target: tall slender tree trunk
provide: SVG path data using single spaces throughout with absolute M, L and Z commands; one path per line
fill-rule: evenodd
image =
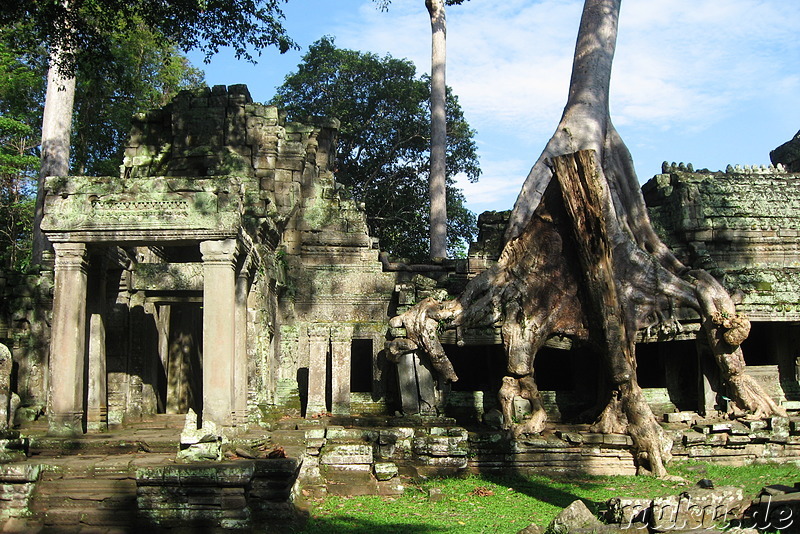
M 70 141 L 76 82 L 74 71 L 67 63 L 63 46 L 53 45 L 51 49 L 47 81 L 47 86 L 43 118 L 41 154 L 41 167 L 38 182 L 34 219 L 32 261 L 35 265 L 42 261 L 42 252 L 53 249 L 41 230 L 44 204 L 44 181 L 47 176 L 66 176 L 69 171 Z
M 430 258 L 447 258 L 447 223 L 446 190 L 446 82 L 445 74 L 446 66 L 446 21 L 444 0 L 426 0 L 425 4 L 430 16 L 432 32 L 431 99 L 431 148 L 429 186 L 430 206 Z

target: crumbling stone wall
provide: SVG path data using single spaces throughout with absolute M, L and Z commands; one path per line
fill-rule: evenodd
M 23 408 L 18 414 L 22 417 L 33 417 L 46 406 L 47 377 L 52 301 L 53 272 L 52 268 L 21 273 L 21 272 L 0 271 L 0 341 L 8 346 L 13 356 L 13 366 L 11 384 L 12 390 L 20 396 Z

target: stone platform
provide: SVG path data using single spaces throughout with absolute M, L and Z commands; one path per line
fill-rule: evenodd
M 275 422 L 271 429 L 253 428 L 228 442 L 225 462 L 178 463 L 183 416 L 158 416 L 152 420 L 107 432 L 72 438 L 54 438 L 45 436 L 46 425 L 26 427 L 6 462 L 0 465 L 0 521 L 9 532 L 97 532 L 176 531 L 201 528 L 205 531 L 247 530 L 254 524 L 270 524 L 276 532 L 303 521 L 306 500 L 331 495 L 400 495 L 412 478 L 480 473 L 632 475 L 636 473 L 631 440 L 627 435 L 591 433 L 587 425 L 551 425 L 540 435 L 511 440 L 507 432 L 482 427 L 465 428 L 449 418 L 323 417 L 313 419 L 287 418 Z M 774 418 L 764 421 L 709 420 L 673 415 L 662 425 L 673 442 L 673 456 L 676 462 L 689 459 L 735 465 L 764 462 L 800 463 L 800 419 Z M 282 451 L 286 457 L 273 460 L 241 457 L 258 444 Z

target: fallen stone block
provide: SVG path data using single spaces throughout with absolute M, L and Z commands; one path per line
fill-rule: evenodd
M 581 500 L 576 500 L 556 516 L 547 527 L 546 531 L 555 534 L 567 534 L 578 529 L 601 529 L 603 525 L 586 506 Z

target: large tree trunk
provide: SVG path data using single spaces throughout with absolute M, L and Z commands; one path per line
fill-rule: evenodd
M 534 357 L 550 335 L 561 334 L 596 347 L 603 355 L 610 389 L 604 393 L 606 405 L 595 424 L 596 431 L 631 434 L 640 466 L 659 476 L 665 474 L 664 462 L 669 461 L 671 442 L 665 438 L 637 382 L 634 337 L 638 330 L 658 325 L 664 330 L 677 325 L 671 313 L 682 306 L 694 309 L 702 316 L 705 331 L 730 395 L 740 408 L 764 416 L 785 414 L 752 379 L 746 376 L 740 344 L 749 333 L 749 321 L 735 311 L 734 304 L 720 283 L 703 271 L 691 271 L 680 263 L 656 235 L 650 222 L 629 152 L 610 121 L 608 106 L 609 83 L 616 39 L 620 0 L 586 0 L 577 43 L 568 102 L 557 130 L 529 174 L 513 210 L 507 233 L 507 242 L 497 264 L 470 282 L 458 300 L 443 303 L 427 300 L 394 319 L 394 326 L 405 325 L 410 337 L 436 349 L 434 366 L 445 380 L 453 380 L 452 367 L 435 339 L 443 320 L 457 329 L 501 323 L 509 376 L 504 378 L 499 397 L 506 415 L 511 413 L 508 405 L 515 393 L 531 399 L 535 412 L 529 420 L 512 426 L 515 435 L 543 430 L 546 419 L 533 374 Z
M 34 264 L 41 263 L 42 253 L 52 248 L 41 230 L 44 204 L 44 179 L 49 176 L 66 176 L 69 172 L 70 141 L 76 82 L 73 68 L 69 65 L 62 46 L 55 45 L 51 47 L 45 103 L 43 117 L 41 155 L 41 165 L 38 183 L 34 218 L 32 260 Z
M 430 258 L 447 258 L 447 223 L 446 190 L 446 85 L 445 75 L 446 55 L 446 21 L 444 0 L 426 0 L 425 4 L 430 16 L 432 33 L 431 92 L 431 147 L 429 185 L 430 207 Z

